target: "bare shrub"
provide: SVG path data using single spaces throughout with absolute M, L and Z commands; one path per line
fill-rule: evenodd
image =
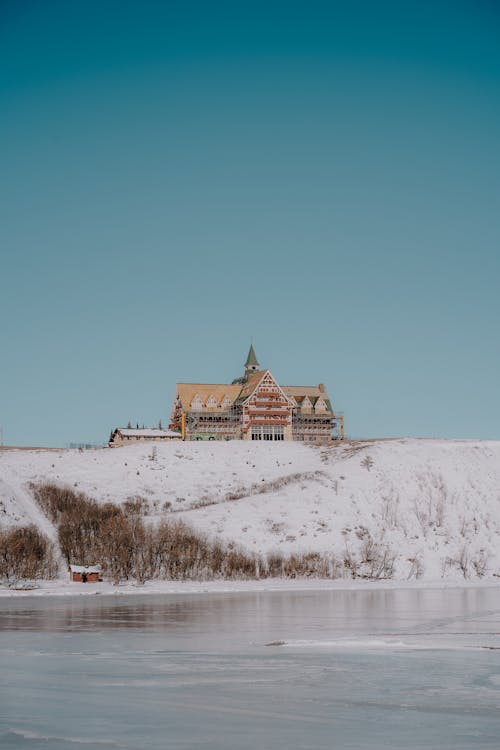
M 424 568 L 422 560 L 417 556 L 408 559 L 409 564 L 410 562 L 410 567 L 408 575 L 408 579 L 414 578 L 418 579 L 422 576 L 424 572 Z
M 297 553 L 286 556 L 278 552 L 263 557 L 206 535 L 195 530 L 183 521 L 164 521 L 157 526 L 145 524 L 143 518 L 143 501 L 133 497 L 120 506 L 109 503 L 99 504 L 81 493 L 54 485 L 43 485 L 32 489 L 41 506 L 57 525 L 59 544 L 68 563 L 90 564 L 101 563 L 105 574 L 116 582 L 133 578 L 141 582 L 151 579 L 198 580 L 238 578 L 314 576 L 324 578 L 338 578 L 347 571 L 354 577 L 391 577 L 394 559 L 388 548 L 374 542 L 366 528 L 358 527 L 358 538 L 363 542 L 360 560 L 347 551 L 343 560 L 317 552 Z
M 376 541 L 368 534 L 363 543 L 360 553 L 360 575 L 371 579 L 392 578 L 394 570 L 394 566 L 396 555 L 392 552 L 388 546 Z
M 414 512 L 421 526 L 424 536 L 426 536 L 428 528 L 434 526 L 440 529 L 444 524 L 446 509 L 449 501 L 447 488 L 444 480 L 442 476 L 431 473 L 419 476 L 419 495 L 414 501 Z
M 272 577 L 284 577 L 285 573 L 285 560 L 284 555 L 278 552 L 272 552 L 267 555 L 265 569 L 267 576 Z
M 45 514 L 53 523 L 57 523 L 62 513 L 66 511 L 71 510 L 82 500 L 87 500 L 86 496 L 82 493 L 77 493 L 72 489 L 68 487 L 63 487 L 50 483 L 43 484 L 31 484 L 30 487 L 37 502 Z
M 350 575 L 354 579 L 359 577 L 359 564 L 357 559 L 350 548 L 346 544 L 346 548 L 344 553 L 343 562 L 344 571 Z
M 251 579 L 256 577 L 257 563 L 255 556 L 249 554 L 242 550 L 234 550 L 227 551 L 223 559 L 223 563 L 220 570 L 223 578 L 247 578 Z
M 457 552 L 456 556 L 454 557 L 449 556 L 444 559 L 442 563 L 442 576 L 444 576 L 448 568 L 454 568 L 459 569 L 465 579 L 469 578 L 471 560 L 470 559 L 470 554 L 468 546 L 465 543 Z M 486 566 L 486 560 L 484 562 Z
M 149 510 L 149 506 L 148 501 L 144 498 L 140 496 L 135 496 L 126 499 L 122 506 L 124 512 L 127 516 L 142 515 L 147 515 Z
M 317 552 L 296 553 L 286 556 L 278 552 L 274 552 L 268 554 L 264 562 L 264 573 L 266 577 L 307 577 L 330 578 L 339 578 L 342 574 L 342 562 L 332 555 L 323 555 Z
M 137 545 L 132 532 L 143 524 L 137 514 L 142 505 L 135 500 L 126 501 L 125 506 L 127 513 L 122 508 L 111 503 L 100 504 L 82 493 L 76 493 L 69 488 L 50 484 L 32 486 L 35 498 L 48 517 L 57 525 L 58 539 L 61 551 L 67 563 L 90 564 L 101 563 L 105 572 L 116 581 L 130 576 L 134 567 L 133 559 Z
M 469 552 L 467 546 L 463 545 L 459 552 L 458 557 L 456 563 L 458 567 L 461 571 L 465 579 L 468 577 L 469 561 Z
M 102 520 L 97 549 L 99 554 L 98 558 L 106 571 L 116 583 L 124 579 L 128 579 L 135 574 L 134 555 L 136 546 L 134 542 L 133 525 L 130 519 L 122 513 L 110 515 Z M 142 522 L 135 523 L 136 527 L 144 528 Z
M 488 555 L 482 548 L 471 561 L 474 571 L 478 578 L 482 578 L 486 574 L 488 563 Z
M 374 464 L 374 460 L 370 455 L 366 455 L 361 462 L 361 466 L 362 466 L 367 469 L 368 473 L 370 471 Z
M 400 499 L 399 493 L 395 492 L 391 492 L 390 494 L 382 498 L 382 518 L 388 527 L 395 529 L 400 525 L 399 515 Z
M 42 579 L 52 579 L 58 576 L 58 567 L 53 543 L 33 525 L 13 528 L 0 531 L 0 577 L 5 578 Z

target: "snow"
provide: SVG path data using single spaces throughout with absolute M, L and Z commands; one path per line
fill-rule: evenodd
M 70 564 L 69 568 L 72 573 L 101 573 L 101 565 L 84 565 Z
M 33 588 L 17 589 L 0 586 L 0 598 L 11 597 L 21 598 L 30 597 L 43 597 L 47 595 L 64 597 L 68 596 L 75 597 L 101 595 L 105 596 L 156 595 L 197 595 L 286 592 L 301 593 L 315 591 L 372 591 L 376 590 L 397 591 L 405 590 L 410 591 L 434 590 L 443 591 L 472 589 L 490 591 L 499 589 L 495 579 L 477 581 L 443 580 L 431 580 L 407 581 L 389 580 L 377 581 L 338 579 L 334 580 L 310 578 L 300 579 L 220 580 L 204 581 L 168 581 L 160 580 L 148 581 L 143 585 L 132 582 L 125 582 L 114 584 L 108 581 L 97 583 L 84 583 L 70 581 L 65 577 L 57 580 L 33 582 Z
M 313 447 L 298 443 L 259 443 L 255 442 L 143 444 L 112 449 L 44 451 L 0 450 L 0 526 L 34 523 L 54 539 L 56 531 L 36 506 L 29 490 L 29 482 L 55 482 L 89 494 L 98 501 L 120 503 L 129 498 L 143 498 L 148 520 L 154 523 L 166 518 L 182 519 L 210 535 L 260 553 L 278 551 L 286 554 L 315 551 L 342 558 L 347 554 L 359 557 L 372 544 L 395 555 L 395 579 L 402 581 L 420 576 L 422 580 L 464 581 L 484 574 L 485 580 L 495 581 L 500 574 L 500 441 L 475 441 L 398 439 L 339 444 L 326 447 Z
M 117 432 L 126 437 L 145 437 L 149 438 L 164 437 L 180 439 L 180 433 L 172 430 L 165 430 L 153 428 L 118 428 Z

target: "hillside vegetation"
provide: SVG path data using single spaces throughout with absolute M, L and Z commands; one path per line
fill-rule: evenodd
M 284 575 L 363 578 L 469 579 L 500 576 L 500 443 L 491 441 L 404 440 L 354 442 L 320 448 L 291 443 L 180 443 L 154 447 L 149 445 L 86 452 L 0 451 L 0 528 L 5 534 L 31 525 L 59 551 L 61 574 L 66 562 L 102 562 L 111 579 L 243 577 Z M 52 549 L 49 545 L 46 570 L 53 570 Z

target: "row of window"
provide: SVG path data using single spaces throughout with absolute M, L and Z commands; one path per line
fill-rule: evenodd
M 275 425 L 264 425 L 260 426 L 252 426 L 251 433 L 251 440 L 265 440 L 269 441 L 276 440 L 284 441 L 284 426 Z

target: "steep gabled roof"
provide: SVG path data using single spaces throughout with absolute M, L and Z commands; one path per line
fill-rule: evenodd
M 191 403 L 195 396 L 199 396 L 204 405 L 208 398 L 213 395 L 219 406 L 226 395 L 233 404 L 238 396 L 242 385 L 215 384 L 187 383 L 178 383 L 176 387 L 176 392 L 180 399 L 183 410 L 188 411 Z
M 268 375 L 281 391 L 285 398 L 288 398 L 288 395 L 275 379 L 268 369 L 263 371 L 258 371 L 249 376 L 247 381 L 243 387 L 239 396 L 239 401 L 244 401 L 250 397 L 259 386 L 262 380 Z
M 289 396 L 293 397 L 299 405 L 302 403 L 303 399 L 307 396 L 314 407 L 320 397 L 325 403 L 327 410 L 333 413 L 333 409 L 327 392 L 325 387 L 320 388 L 319 386 L 282 386 L 283 391 Z
M 264 371 L 256 371 L 250 375 L 241 389 L 239 396 L 240 401 L 246 400 L 254 391 L 257 387 L 264 376 L 268 371 L 266 370 Z

